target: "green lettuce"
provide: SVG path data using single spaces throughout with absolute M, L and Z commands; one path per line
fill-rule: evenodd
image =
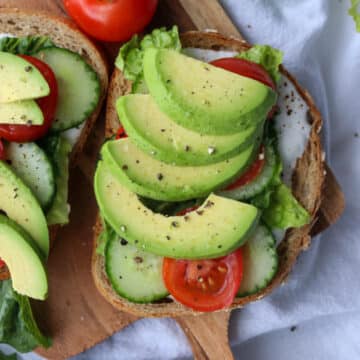
M 276 168 L 271 182 L 263 192 L 251 199 L 250 203 L 262 210 L 262 220 L 271 228 L 286 229 L 292 227 L 300 227 L 310 222 L 310 216 L 308 213 L 296 199 L 289 188 L 282 182 L 281 176 L 283 168 L 282 161 L 279 153 L 276 151 Z M 277 134 L 273 123 L 267 123 L 265 130 L 265 136 L 264 140 L 267 145 L 271 145 L 275 149 L 277 149 Z
M 292 194 L 291 190 L 283 183 L 275 187 L 271 195 L 270 206 L 263 211 L 262 216 L 263 219 L 268 226 L 272 228 L 286 229 L 292 227 L 300 227 L 310 222 L 310 216 L 308 213 L 301 205 Z
M 146 86 L 144 82 L 143 71 L 143 61 L 144 51 L 149 48 L 160 48 L 173 49 L 177 51 L 181 51 L 181 44 L 177 27 L 173 26 L 172 30 L 166 30 L 165 28 L 155 29 L 152 33 L 145 36 L 141 41 L 137 35 L 136 35 L 128 42 L 121 47 L 117 58 L 114 65 L 123 72 L 126 79 L 133 81 L 133 92 L 146 92 Z
M 11 280 L 6 281 L 0 281 L 0 343 L 5 343 L 13 347 L 20 352 L 28 352 L 39 346 L 47 347 L 51 346 L 51 340 L 43 335 L 39 329 L 34 319 L 28 297 L 19 295 L 13 290 Z
M 48 37 L 44 36 L 29 36 L 25 37 L 18 38 L 14 37 L 5 37 L 0 39 L 0 51 L 5 52 L 16 54 L 23 54 L 30 55 L 34 54 L 43 49 L 54 46 L 54 44 Z
M 239 53 L 236 57 L 243 59 L 256 63 L 262 66 L 269 74 L 276 83 L 278 83 L 281 77 L 280 73 L 279 68 L 283 60 L 283 53 L 279 50 L 272 47 L 268 45 L 254 45 L 253 47 L 246 51 Z
M 7 355 L 3 353 L 0 350 L 0 360 L 17 360 L 17 355 L 15 353 Z
M 351 6 L 348 11 L 349 15 L 352 16 L 355 22 L 357 31 L 360 32 L 360 12 L 358 9 L 358 8 L 360 4 L 360 0 L 351 0 Z
M 71 152 L 71 144 L 65 139 L 59 136 L 57 145 L 53 153 L 49 154 L 53 162 L 55 168 L 56 182 L 56 187 L 57 191 L 52 205 L 47 214 L 47 219 L 48 225 L 52 225 L 59 224 L 63 225 L 69 222 L 68 188 L 69 172 L 69 155 Z M 51 144 L 56 143 L 54 140 Z

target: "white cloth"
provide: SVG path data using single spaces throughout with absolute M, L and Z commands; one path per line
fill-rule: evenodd
M 333 359 L 352 360 L 360 358 L 360 277 L 358 271 L 360 263 L 360 159 L 360 138 L 354 134 L 360 133 L 360 34 L 356 33 L 353 21 L 347 14 L 350 0 L 222 0 L 223 4 L 243 35 L 252 43 L 267 43 L 284 51 L 286 65 L 314 97 L 324 117 L 328 144 L 327 160 L 331 159 L 331 165 L 346 194 L 347 208 L 341 220 L 319 238 L 315 239 L 310 249 L 301 256 L 287 284 L 278 289 L 269 297 L 232 314 L 230 335 L 235 357 L 241 359 L 289 359 Z M 135 323 L 96 347 L 78 356 L 75 360 L 150 359 L 183 359 L 192 357 L 186 338 L 173 320 L 146 319 Z M 35 358 L 32 353 L 23 357 L 27 359 Z M 290 331 L 291 326 L 296 326 L 295 331 Z

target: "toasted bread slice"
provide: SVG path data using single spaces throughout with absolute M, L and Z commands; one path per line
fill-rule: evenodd
M 288 230 L 285 237 L 278 247 L 279 265 L 277 274 L 267 287 L 254 295 L 235 299 L 230 309 L 242 307 L 248 303 L 262 298 L 286 280 L 300 253 L 310 246 L 310 231 L 313 224 L 316 220 L 316 214 L 321 202 L 322 187 L 324 179 L 324 166 L 322 158 L 321 144 L 319 134 L 322 124 L 321 116 L 308 92 L 302 88 L 292 76 L 282 67 L 281 72 L 293 83 L 297 90 L 309 107 L 309 121 L 312 126 L 305 152 L 297 162 L 296 167 L 293 173 L 292 186 L 293 193 L 311 215 L 312 219 L 310 224 L 297 229 Z M 104 270 L 104 258 L 96 253 L 97 239 L 102 227 L 99 217 L 94 230 L 94 244 L 92 264 L 93 277 L 97 287 L 106 300 L 119 309 L 139 316 L 154 317 L 172 317 L 201 314 L 201 312 L 194 311 L 170 299 L 150 304 L 138 304 L 132 303 L 121 297 L 113 290 Z M 215 32 L 199 32 L 193 31 L 182 34 L 181 39 L 183 47 L 190 47 L 217 50 L 231 50 L 239 52 L 247 49 L 251 46 L 244 41 L 225 37 Z M 106 126 L 106 137 L 114 135 L 120 125 L 115 106 L 116 99 L 121 96 L 131 91 L 131 83 L 125 79 L 120 70 L 116 69 L 112 75 L 107 103 Z
M 95 110 L 87 120 L 79 138 L 73 149 L 70 160 L 70 166 L 74 166 L 79 155 L 95 122 L 99 115 L 105 98 L 108 85 L 108 67 L 104 56 L 100 50 L 69 20 L 43 12 L 26 11 L 15 9 L 8 9 L 2 8 L 0 11 L 0 33 L 5 33 L 20 37 L 33 35 L 44 36 L 48 36 L 57 46 L 65 48 L 80 54 L 83 58 L 97 73 L 100 79 L 101 93 L 99 102 Z M 50 234 L 50 245 L 55 241 L 56 235 L 60 226 L 54 225 L 49 228 Z M 6 269 L 0 270 L 0 281 L 9 278 L 9 274 Z

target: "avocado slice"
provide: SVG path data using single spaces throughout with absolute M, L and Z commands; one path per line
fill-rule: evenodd
M 1 201 L 0 206 L 0 211 L 5 212 L 5 214 L 23 228 L 33 239 L 44 256 L 47 257 L 49 250 L 49 234 L 45 216 L 38 202 L 30 190 L 5 162 L 0 161 L 0 197 Z
M 127 133 L 136 144 L 145 152 L 153 154 L 154 157 L 167 163 L 174 163 L 178 165 L 205 165 L 215 163 L 226 159 L 234 155 L 247 147 L 253 141 L 255 136 L 259 136 L 263 126 L 263 121 L 256 127 L 250 127 L 243 131 L 221 136 L 207 135 L 184 128 L 173 121 L 163 112 L 159 108 L 156 103 L 150 95 L 134 94 L 121 97 L 117 102 L 117 109 L 121 122 Z M 216 149 L 213 153 L 209 154 L 212 149 Z
M 16 55 L 5 52 L 0 52 L 0 76 L 1 80 L 0 85 L 0 103 L 7 103 L 22 100 L 35 99 L 49 95 L 50 91 L 48 83 L 38 69 L 33 65 L 24 59 Z
M 168 217 L 154 212 L 144 206 L 135 193 L 129 190 L 120 183 L 109 167 L 104 161 L 99 161 L 95 176 L 95 193 L 101 212 L 105 219 L 109 223 L 119 236 L 146 252 L 173 258 L 192 259 L 214 258 L 225 255 L 242 245 L 256 225 L 259 217 L 259 211 L 252 205 L 224 198 L 211 194 L 204 203 L 197 211 L 189 213 L 183 216 L 172 216 Z
M 17 101 L 9 103 L 0 103 L 0 124 L 19 125 L 42 125 L 44 121 L 43 113 L 37 103 L 33 100 L 24 100 L 22 101 Z
M 256 153 L 257 147 L 257 143 L 253 143 L 246 149 L 232 158 L 213 164 L 195 167 L 191 166 L 180 166 L 167 164 L 154 158 L 141 150 L 128 138 L 108 141 L 103 147 L 102 154 L 104 161 L 108 163 L 110 167 L 121 183 L 137 194 L 156 200 L 173 201 L 180 201 L 203 197 L 229 183 L 246 169 Z
M 35 299 L 42 300 L 46 298 L 48 290 L 48 285 L 46 272 L 42 260 L 42 255 L 37 249 L 33 241 L 26 233 L 23 229 L 14 222 L 0 214 L 0 250 L 1 258 L 5 261 L 10 273 L 14 290 L 20 294 L 28 296 Z
M 161 109 L 174 121 L 184 127 L 204 134 L 221 135 L 228 135 L 258 125 L 267 115 L 269 111 L 276 102 L 277 95 L 271 88 L 255 80 L 225 70 L 186 56 L 173 50 L 161 49 L 146 49 L 144 56 L 143 64 L 145 80 L 150 93 Z

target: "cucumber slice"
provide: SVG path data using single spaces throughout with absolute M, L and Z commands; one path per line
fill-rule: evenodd
M 251 198 L 261 193 L 269 184 L 273 177 L 276 170 L 276 165 L 277 161 L 275 152 L 274 148 L 270 145 L 266 145 L 265 150 L 265 164 L 261 172 L 254 180 L 247 184 L 238 188 L 231 190 L 224 190 L 217 193 L 220 195 L 229 198 L 237 200 L 246 200 Z
M 44 151 L 35 143 L 23 143 L 25 144 L 11 142 L 6 147 L 6 155 L 7 161 L 11 166 L 13 170 L 31 190 L 39 202 L 43 209 L 48 209 L 52 202 L 54 197 L 56 188 L 55 183 L 53 167 L 51 162 Z
M 265 225 L 259 225 L 252 236 L 244 246 L 243 249 L 243 278 L 237 296 L 241 297 L 253 294 L 266 287 L 275 275 L 278 267 L 278 258 L 276 250 L 275 239 Z
M 97 74 L 83 59 L 79 54 L 63 49 L 54 47 L 44 49 L 39 52 L 35 56 L 49 65 L 54 72 L 58 83 L 59 99 L 54 121 L 51 130 L 54 132 L 60 132 L 76 126 L 84 122 L 91 114 L 95 109 L 99 101 L 100 93 L 100 83 Z
M 105 264 L 106 272 L 115 291 L 121 296 L 133 302 L 140 303 L 149 303 L 163 298 L 167 296 L 168 292 L 163 282 L 162 271 L 163 258 L 152 254 L 146 253 L 127 243 L 127 241 L 114 235 L 107 243 L 105 251 Z

